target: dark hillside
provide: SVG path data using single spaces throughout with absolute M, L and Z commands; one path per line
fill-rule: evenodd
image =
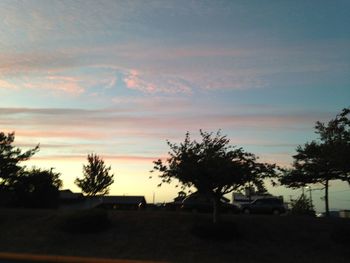
M 283 216 L 278 217 L 270 216 L 253 216 L 233 215 L 222 217 L 227 222 L 232 222 L 237 230 L 231 241 L 217 241 L 199 238 L 193 235 L 194 226 L 199 226 L 211 219 L 210 215 L 163 212 L 125 212 L 114 211 L 108 212 L 111 224 L 107 230 L 95 233 L 67 233 L 61 230 L 59 226 L 61 221 L 66 217 L 64 212 L 52 210 L 0 210 L 0 252 L 15 252 L 45 254 L 59 254 L 63 255 L 156 260 L 165 260 L 171 262 L 304 262 L 349 262 L 350 256 L 349 246 L 350 242 L 350 220 Z

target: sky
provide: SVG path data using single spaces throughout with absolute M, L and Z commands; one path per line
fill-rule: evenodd
M 0 130 L 4 132 L 16 131 L 16 146 L 27 149 L 40 143 L 40 151 L 25 165 L 46 168 L 54 167 L 61 175 L 65 188 L 80 191 L 74 184 L 75 177 L 82 177 L 82 168 L 88 154 L 94 152 L 102 157 L 111 166 L 116 179 L 109 194 L 118 195 L 145 195 L 147 202 L 160 202 L 172 200 L 179 190 L 174 184 L 158 188 L 159 179 L 155 176 L 149 178 L 153 160 L 166 157 L 169 150 L 165 140 L 177 143 L 182 141 L 188 130 L 194 139 L 199 137 L 199 129 L 215 132 L 219 129 L 231 139 L 231 143 L 257 155 L 263 161 L 290 167 L 297 146 L 317 138 L 313 128 L 316 121 L 328 121 L 350 104 L 350 1 L 341 0 L 327 1 L 238 1 L 181 1 L 101 1 L 64 1 L 13 1 L 1 0 L 0 8 Z M 350 208 L 350 189 L 348 184 L 333 181 L 330 192 L 330 204 L 333 209 Z M 271 193 L 284 196 L 288 200 L 301 194 L 301 190 L 268 187 Z M 317 211 L 323 211 L 322 192 L 316 190 L 312 192 Z

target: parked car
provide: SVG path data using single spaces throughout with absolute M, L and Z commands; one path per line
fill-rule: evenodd
M 250 203 L 245 204 L 241 204 L 241 211 L 245 214 L 253 214 L 251 213 L 258 214 L 273 214 L 277 215 L 282 214 L 286 212 L 286 209 L 282 199 L 278 198 L 260 198 L 262 199 L 257 199 L 253 201 Z
M 213 211 L 213 204 L 212 200 L 208 197 L 204 195 L 198 194 L 194 194 L 184 199 L 182 203 L 181 210 L 186 211 L 209 213 Z M 230 204 L 228 199 L 224 198 L 221 198 L 219 206 L 220 212 L 225 213 L 238 213 L 240 212 L 240 208 L 236 205 L 232 204 Z

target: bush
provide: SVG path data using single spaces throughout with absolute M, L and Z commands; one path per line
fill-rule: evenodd
M 94 233 L 106 230 L 110 227 L 111 223 L 105 210 L 97 209 L 90 210 L 84 210 L 78 211 L 61 216 L 58 225 L 59 229 L 65 232 L 72 233 Z
M 310 199 L 308 199 L 303 193 L 298 199 L 294 200 L 292 200 L 291 205 L 291 214 L 298 215 L 306 215 L 315 216 L 315 212 L 313 208 L 313 206 Z

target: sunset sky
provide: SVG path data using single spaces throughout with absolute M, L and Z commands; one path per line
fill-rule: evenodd
M 260 1 L 218 1 L 86 1 L 12 1 L 1 0 L 0 5 L 0 132 L 16 131 L 16 145 L 26 149 L 40 143 L 40 152 L 26 165 L 51 168 L 61 173 L 65 188 L 79 190 L 73 183 L 75 178 L 82 175 L 82 167 L 88 153 L 94 152 L 102 156 L 116 175 L 110 194 L 145 195 L 148 202 L 152 202 L 153 192 L 157 202 L 171 200 L 179 190 L 173 185 L 157 188 L 159 181 L 156 177 L 149 179 L 153 159 L 167 156 L 166 140 L 180 142 L 188 130 L 196 139 L 199 129 L 214 131 L 219 129 L 230 138 L 232 143 L 258 155 L 262 161 L 274 162 L 283 166 L 290 166 L 297 145 L 317 138 L 313 128 L 316 121 L 327 121 L 350 104 L 350 1 Z M 330 203 L 332 208 L 350 208 L 350 185 L 333 182 Z M 297 197 L 302 191 L 291 191 L 280 187 L 269 190 L 274 194 Z M 322 192 L 313 191 L 318 211 L 323 211 Z

